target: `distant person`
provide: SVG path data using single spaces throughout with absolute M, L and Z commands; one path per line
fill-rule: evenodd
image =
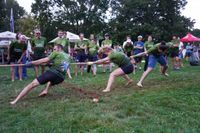
M 47 42 L 46 38 L 41 36 L 41 31 L 39 29 L 35 29 L 34 31 L 35 35 L 35 36 L 36 37 L 32 38 L 31 43 L 34 54 L 32 56 L 33 60 L 37 60 L 45 57 L 45 52 L 47 44 Z M 39 66 L 36 65 L 35 67 L 34 65 L 36 77 L 38 77 L 39 73 Z M 43 64 L 41 67 L 42 69 L 42 74 L 45 70 L 45 66 Z
M 147 51 L 154 46 L 154 44 L 153 39 L 151 35 L 149 35 L 147 40 L 144 44 L 144 51 L 146 52 Z M 147 55 L 149 54 L 145 55 L 145 60 L 144 71 L 146 71 L 148 64 L 149 55 Z
M 101 48 L 108 47 L 112 48 L 112 44 L 113 46 L 112 41 L 110 38 L 110 36 L 107 32 L 104 36 L 104 38 L 105 38 L 102 42 Z M 110 63 L 109 66 L 110 72 L 112 72 L 112 63 Z M 103 67 L 102 65 L 103 69 L 103 72 L 106 72 L 106 67 L 103 63 Z M 104 54 L 103 57 L 106 58 L 107 56 L 108 55 Z
M 87 58 L 86 54 L 87 52 L 87 48 L 89 44 L 89 41 L 88 40 L 84 40 L 84 35 L 85 34 L 81 33 L 79 35 L 80 40 L 76 43 L 74 49 L 76 52 L 76 61 L 77 63 L 81 63 L 85 62 Z M 75 67 L 75 76 L 79 75 L 78 74 L 78 70 L 82 71 L 81 72 L 81 75 L 83 75 L 84 71 L 84 64 L 77 64 Z
M 43 63 L 46 63 L 50 61 L 53 61 L 53 64 L 51 68 L 41 75 L 35 79 L 22 90 L 19 94 L 10 104 L 16 104 L 21 98 L 25 96 L 32 90 L 36 87 L 40 85 L 47 84 L 46 88 L 38 95 L 40 96 L 44 96 L 48 93 L 49 87 L 63 82 L 65 77 L 66 71 L 68 69 L 69 63 L 69 56 L 64 52 L 63 51 L 63 46 L 58 44 L 54 46 L 54 50 L 49 56 L 32 62 L 27 64 L 28 66 L 31 65 L 39 65 Z
M 170 48 L 170 55 L 172 59 L 172 62 L 173 70 L 179 70 L 180 69 L 179 54 L 179 48 L 180 40 L 176 38 L 178 37 L 174 36 L 173 35 L 171 42 L 172 44 Z
M 60 44 L 64 47 L 64 51 L 67 53 L 69 53 L 70 49 L 70 48 L 69 44 L 70 46 L 69 41 L 67 38 L 67 32 L 64 32 L 61 30 L 58 31 L 58 36 L 54 43 L 56 44 Z
M 135 42 L 134 45 L 134 49 L 133 54 L 136 55 L 140 53 L 144 52 L 144 44 L 143 40 L 142 42 L 143 38 L 140 34 L 137 38 L 139 40 Z M 142 60 L 142 57 L 136 57 L 135 60 L 137 64 L 140 64 Z M 141 67 L 138 68 L 141 69 Z
M 12 42 L 10 45 L 10 47 L 8 51 L 8 60 L 10 60 L 10 63 L 13 64 L 22 64 L 23 57 L 26 55 L 27 46 L 26 41 L 26 37 L 24 35 L 20 35 L 19 38 L 19 40 L 17 41 Z M 14 68 L 12 65 L 10 69 L 11 73 L 11 81 L 14 81 L 15 79 L 15 75 Z M 22 79 L 22 66 L 19 66 L 18 69 L 19 80 L 21 81 Z

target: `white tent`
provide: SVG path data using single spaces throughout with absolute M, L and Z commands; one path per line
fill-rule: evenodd
M 67 37 L 65 38 L 68 38 L 70 42 L 78 42 L 76 41 L 80 40 L 79 36 L 75 34 L 68 31 L 67 32 Z M 57 36 L 56 38 L 50 41 L 49 43 L 54 43 L 58 38 Z M 89 40 L 85 38 L 84 38 L 84 40 Z
M 15 33 L 8 31 L 4 31 L 6 32 L 1 32 L 0 35 L 0 39 L 10 39 L 11 40 L 16 38 L 16 33 Z

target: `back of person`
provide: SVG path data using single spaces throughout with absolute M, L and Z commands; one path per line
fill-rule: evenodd
M 129 58 L 123 53 L 121 52 L 117 52 L 113 51 L 109 56 L 110 60 L 114 63 L 120 67 L 123 66 L 129 65 L 131 63 Z

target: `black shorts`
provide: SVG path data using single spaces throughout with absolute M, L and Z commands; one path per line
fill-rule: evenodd
M 31 54 L 31 57 L 33 61 L 41 59 L 46 57 L 45 54 L 39 54 L 41 55 L 37 54 L 33 54 L 32 56 Z
M 131 63 L 128 65 L 120 67 L 123 71 L 125 74 L 129 74 L 133 72 L 133 65 Z
M 37 78 L 38 82 L 42 85 L 42 84 L 46 84 L 47 82 L 51 82 L 51 86 L 52 85 L 58 84 L 64 81 L 64 78 L 61 77 L 56 74 L 55 73 L 48 70 L 47 71 L 38 77 Z
M 138 63 L 142 61 L 142 57 L 136 57 L 134 58 L 136 63 Z
M 170 56 L 171 58 L 178 57 L 179 56 L 179 52 L 177 52 L 173 51 L 173 53 L 172 51 Z

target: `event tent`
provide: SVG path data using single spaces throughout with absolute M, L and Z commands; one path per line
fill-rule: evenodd
M 190 33 L 189 32 L 186 36 L 180 39 L 181 42 L 198 42 L 196 41 L 200 42 L 200 38 L 196 37 Z
M 2 40 L 5 39 L 3 40 L 7 39 L 10 39 L 11 40 L 16 38 L 16 33 L 15 33 L 8 31 L 4 31 L 6 32 L 1 32 L 0 35 L 0 39 Z
M 65 38 L 68 38 L 70 42 L 78 42 L 76 41 L 80 40 L 79 36 L 75 34 L 68 31 L 67 32 L 67 37 Z M 50 41 L 49 43 L 54 43 L 57 38 L 58 40 L 58 37 L 56 37 L 56 38 Z M 84 38 L 84 40 L 89 40 L 85 38 Z

